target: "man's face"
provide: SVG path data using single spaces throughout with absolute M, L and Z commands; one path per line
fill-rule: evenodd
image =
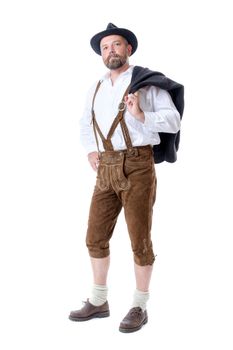
M 101 40 L 100 45 L 101 53 L 104 64 L 110 69 L 112 70 L 117 69 L 121 67 L 127 62 L 132 50 L 132 46 L 131 45 L 127 43 L 126 39 L 121 36 L 117 35 L 112 35 L 105 37 Z

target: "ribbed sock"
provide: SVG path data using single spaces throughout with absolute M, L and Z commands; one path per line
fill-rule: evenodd
M 95 306 L 99 306 L 105 303 L 107 299 L 107 297 L 108 289 L 106 285 L 100 285 L 94 284 L 92 288 L 91 295 L 89 299 L 89 301 L 91 304 Z
M 139 307 L 144 311 L 146 310 L 146 306 L 147 302 L 149 299 L 149 292 L 144 292 L 136 289 L 134 293 L 133 302 L 132 307 Z

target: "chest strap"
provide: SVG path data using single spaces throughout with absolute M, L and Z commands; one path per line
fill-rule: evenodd
M 92 120 L 93 126 L 98 152 L 100 152 L 99 147 L 99 145 L 97 133 L 98 133 L 100 137 L 104 147 L 105 151 L 113 151 L 114 149 L 111 140 L 112 136 L 118 125 L 120 123 L 124 139 L 126 144 L 127 150 L 131 153 L 133 152 L 133 148 L 128 129 L 124 119 L 124 114 L 126 109 L 126 105 L 124 101 L 124 100 L 128 93 L 129 89 L 129 86 L 126 90 L 118 107 L 118 113 L 113 122 L 107 135 L 107 138 L 105 138 L 99 127 L 98 123 L 97 123 L 94 111 L 94 104 L 95 98 L 101 84 L 101 81 L 99 81 L 96 87 L 92 102 Z

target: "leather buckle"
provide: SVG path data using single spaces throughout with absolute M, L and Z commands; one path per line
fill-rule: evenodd
M 138 149 L 134 147 L 132 148 L 127 149 L 127 156 L 129 157 L 134 156 L 138 156 Z
M 121 101 L 118 106 L 118 110 L 120 111 L 124 111 L 126 108 L 126 103 L 123 101 Z

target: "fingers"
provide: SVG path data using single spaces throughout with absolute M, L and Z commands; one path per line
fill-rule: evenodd
M 91 163 L 91 166 L 94 171 L 97 171 L 97 167 L 98 168 L 96 163 Z
M 94 171 L 98 171 L 97 170 L 99 163 L 99 157 L 97 152 L 93 152 L 88 154 L 88 159 L 91 166 Z
M 128 102 L 132 102 L 133 103 L 138 102 L 139 98 L 139 93 L 137 90 L 134 94 L 130 94 L 126 97 L 126 101 Z
M 90 163 L 91 166 L 94 171 L 97 171 L 99 163 L 99 162 L 98 158 L 97 160 L 91 160 Z
M 139 92 L 138 91 L 133 94 L 129 94 L 128 97 L 129 98 L 133 99 L 134 100 L 138 98 L 139 96 Z
M 138 91 L 133 94 L 129 94 L 127 97 L 126 95 L 125 102 L 126 103 L 128 108 L 130 108 L 134 106 L 139 106 L 139 93 Z

